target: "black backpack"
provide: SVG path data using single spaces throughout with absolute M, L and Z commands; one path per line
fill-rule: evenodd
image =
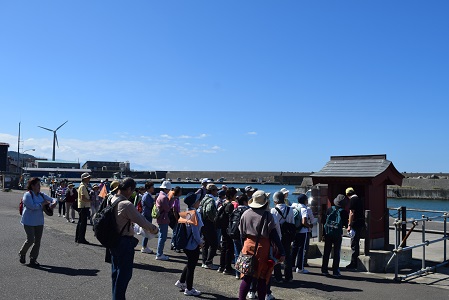
M 296 228 L 295 224 L 285 221 L 280 225 L 282 236 L 282 240 L 291 241 L 293 241 L 295 237 L 296 233 Z M 280 215 L 281 215 L 282 219 L 286 219 L 286 218 L 288 215 L 290 208 L 291 207 L 287 207 L 285 218 L 284 216 L 280 210 L 280 209 L 276 207 L 275 209 L 277 210 Z
M 191 232 L 189 236 L 187 236 L 187 227 L 185 223 L 178 223 L 176 227 L 173 235 L 173 239 L 172 241 L 174 248 L 179 250 L 181 249 L 185 249 L 189 241 L 192 237 L 193 233 L 193 229 Z
M 237 207 L 231 214 L 229 218 L 229 223 L 227 229 L 227 233 L 230 237 L 232 239 L 236 240 L 240 239 L 240 235 L 239 226 L 241 217 L 243 214 L 248 208 L 249 207 Z
M 216 226 L 216 228 L 220 229 L 222 228 L 226 228 L 229 222 L 229 216 L 227 212 L 226 214 L 226 208 L 228 205 L 232 205 L 232 203 L 227 203 L 225 202 L 218 208 L 216 218 L 215 216 L 214 222 Z
M 116 228 L 117 226 L 115 214 L 114 209 L 119 202 L 126 200 L 127 199 L 123 199 L 116 201 L 112 205 L 107 204 L 104 208 L 95 214 L 93 218 L 93 228 L 96 237 L 101 244 L 107 248 L 113 248 L 117 246 L 119 242 L 121 236 L 126 226 L 130 227 L 130 221 L 128 221 L 119 233 Z

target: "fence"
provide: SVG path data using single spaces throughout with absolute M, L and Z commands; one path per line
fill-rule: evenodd
M 394 222 L 395 232 L 395 246 L 392 256 L 386 265 L 385 271 L 393 259 L 395 259 L 395 280 L 400 281 L 415 276 L 428 273 L 429 272 L 445 265 L 449 263 L 446 256 L 448 234 L 447 233 L 447 220 L 448 214 L 447 212 L 437 211 L 423 210 L 409 209 L 409 211 L 413 211 L 437 213 L 441 213 L 441 215 L 427 217 L 424 215 L 419 219 L 415 219 L 407 220 L 406 215 L 407 207 L 400 207 L 396 209 L 398 211 L 398 215 Z M 421 246 L 422 248 L 421 270 L 416 271 L 399 277 L 399 255 L 401 252 L 410 251 Z M 431 267 L 426 267 L 426 247 L 432 244 L 438 243 L 443 241 L 443 262 Z M 426 233 L 430 233 L 428 229 L 426 232 L 426 222 L 436 220 L 440 220 L 443 219 L 443 232 L 442 230 L 443 237 L 432 240 L 426 240 Z M 406 241 L 419 224 L 421 222 L 421 234 L 422 236 L 421 243 L 409 246 L 406 245 Z M 412 224 L 411 228 L 407 231 L 407 224 Z

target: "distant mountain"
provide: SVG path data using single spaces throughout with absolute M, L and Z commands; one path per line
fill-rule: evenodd
M 20 159 L 22 160 L 33 159 L 37 159 L 34 156 L 27 153 L 23 154 L 20 154 Z M 18 159 L 18 153 L 15 151 L 8 151 L 7 155 L 12 158 L 16 160 Z

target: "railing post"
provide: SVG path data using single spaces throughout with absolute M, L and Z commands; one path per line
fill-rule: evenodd
M 396 251 L 395 262 L 395 278 L 396 282 L 399 278 L 398 279 L 399 267 L 399 254 L 398 250 L 400 241 L 399 240 L 400 236 L 399 235 L 399 224 L 398 226 L 399 219 L 399 215 L 398 217 L 395 221 L 395 249 L 397 252 Z
M 425 268 L 425 259 L 426 255 L 425 254 L 426 250 L 426 246 L 427 245 L 423 244 L 423 250 L 422 248 L 423 253 L 422 262 L 422 270 L 426 269 Z M 425 243 L 425 222 L 427 221 L 423 220 L 422 226 L 422 243 Z M 422 217 L 424 219 L 425 217 L 423 214 Z
M 401 218 L 403 222 L 402 225 L 402 239 L 403 241 L 407 233 L 406 215 L 406 208 L 405 206 L 401 206 Z M 405 247 L 407 245 L 405 240 L 405 244 L 404 242 L 403 247 Z
M 444 216 L 444 237 L 447 237 L 447 213 L 445 213 Z M 447 251 L 447 239 L 445 239 L 444 242 L 444 261 L 448 260 L 447 259 L 446 253 Z
M 366 227 L 365 244 L 365 248 L 364 253 L 365 251 L 365 256 L 368 256 L 370 252 L 370 214 L 370 210 L 365 210 L 365 219 Z

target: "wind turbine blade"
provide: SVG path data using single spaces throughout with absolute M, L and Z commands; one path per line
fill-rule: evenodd
M 59 129 L 68 122 L 68 120 L 61 125 L 54 131 L 57 131 Z
M 36 126 L 46 130 L 54 132 L 53 131 L 53 130 L 40 126 Z
M 56 144 L 58 147 L 59 148 L 58 140 L 57 135 L 55 130 L 54 135 L 54 136 L 56 143 Z

